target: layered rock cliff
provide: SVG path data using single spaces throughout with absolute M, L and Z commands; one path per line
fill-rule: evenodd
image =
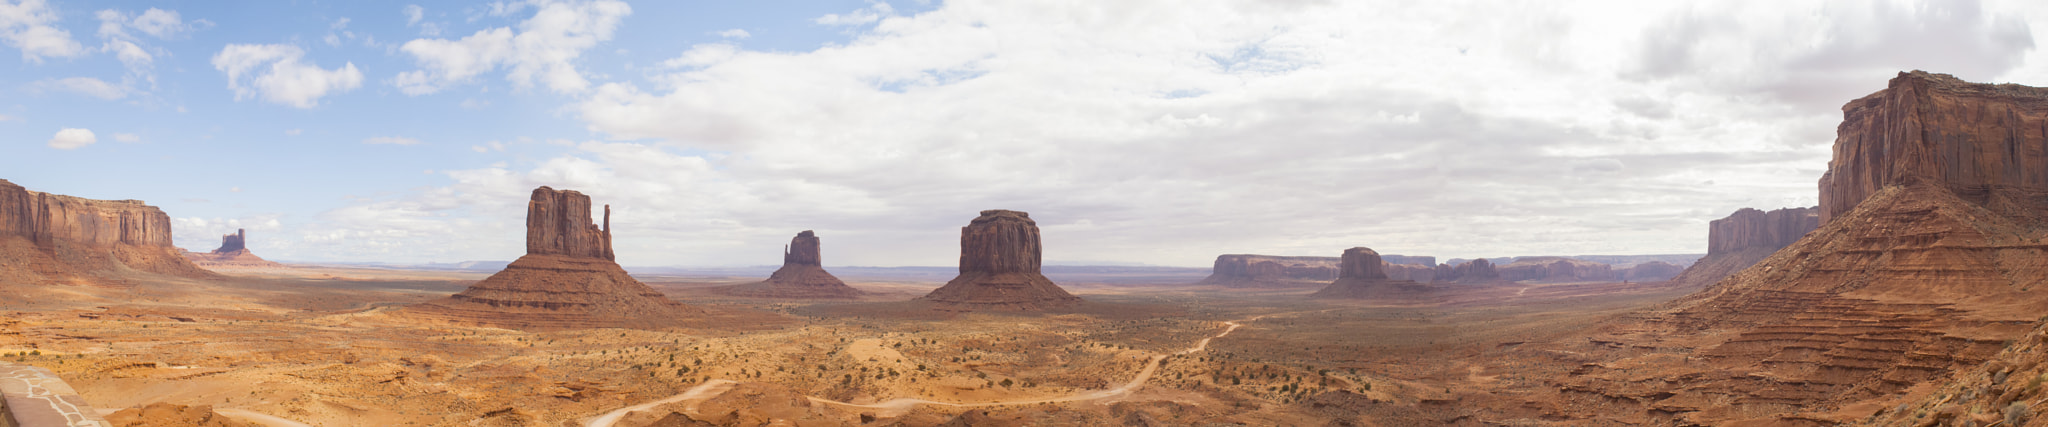
M 31 191 L 5 180 L 0 180 L 0 256 L 0 275 L 24 283 L 123 286 L 122 275 L 137 272 L 206 279 L 219 278 L 216 274 L 201 269 L 187 261 L 172 244 L 170 219 L 162 210 L 137 200 L 96 200 Z
M 985 210 L 967 226 L 962 228 L 959 275 L 945 285 L 920 298 L 946 310 L 1041 310 L 1071 306 L 1082 301 L 1041 275 L 1040 268 L 1042 252 L 1039 229 L 1025 212 L 1002 210 Z
M 1949 75 L 1916 71 L 1900 73 L 1885 89 L 1845 105 L 1828 171 L 1819 181 L 1820 195 L 1819 219 L 1824 223 L 1842 215 L 1883 187 L 1922 181 L 1945 187 L 1971 201 L 2006 213 L 2013 209 L 2002 205 L 2019 201 L 2023 210 L 2036 203 L 2022 202 L 2048 191 L 2048 147 L 2041 144 L 2048 135 L 2048 89 L 2009 84 L 1968 83 Z
M 628 275 L 613 259 L 608 208 L 604 228 L 591 224 L 589 197 L 574 191 L 540 187 L 533 192 L 529 203 L 527 253 L 497 273 L 452 296 L 406 308 L 401 315 L 451 323 L 534 330 L 601 328 L 661 329 L 678 326 L 703 314 L 702 310 L 675 302 Z
M 2009 85 L 1969 84 L 1942 74 L 1902 73 L 1884 90 L 1847 104 L 1827 177 L 1821 181 L 1820 227 L 1750 267 L 1656 309 L 1616 317 L 1593 335 L 1527 349 L 1544 362 L 1517 364 L 1519 374 L 1553 378 L 1549 392 L 1533 392 L 1509 407 L 1546 407 L 1541 417 L 1579 424 L 1736 425 L 1964 425 L 1981 422 L 1970 415 L 2011 402 L 2036 402 L 2041 389 L 2030 383 L 2000 391 L 1939 387 L 1954 378 L 1989 382 L 2002 367 L 1982 368 L 1981 363 L 2038 349 L 2029 333 L 2042 327 L 2041 313 L 2048 310 L 2048 227 L 2040 197 L 2048 166 L 2047 90 Z
M 822 268 L 820 240 L 812 230 L 805 230 L 795 236 L 784 252 L 784 264 L 765 281 L 734 286 L 722 291 L 729 295 L 764 298 L 857 298 L 864 293 L 846 284 Z

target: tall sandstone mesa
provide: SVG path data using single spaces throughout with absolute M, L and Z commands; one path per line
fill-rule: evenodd
M 959 276 L 920 299 L 931 302 L 943 310 L 999 310 L 1032 311 L 1066 307 L 1079 303 L 1082 299 L 1067 292 L 1041 274 L 1041 247 L 1039 229 L 1025 212 L 1002 210 L 985 210 L 967 226 L 962 228 Z
M 202 269 L 185 259 L 172 244 L 170 219 L 162 210 L 138 200 L 98 200 L 31 191 L 5 180 L 0 180 L 0 278 L 21 283 L 119 286 L 122 276 L 136 272 L 212 280 L 222 276 Z
M 723 291 L 731 295 L 767 298 L 857 298 L 864 293 L 850 286 L 823 269 L 820 240 L 812 230 L 805 230 L 796 235 L 784 252 L 784 264 L 765 281 L 735 286 Z
M 1732 425 L 1826 425 L 1856 423 L 1879 425 L 1960 425 L 1979 412 L 1998 413 L 2012 402 L 2040 402 L 2045 391 L 2018 379 L 2004 391 L 1971 390 L 1937 394 L 1933 389 L 1966 373 L 1990 377 L 1988 360 L 2042 360 L 2028 334 L 2045 326 L 2040 316 L 2048 307 L 2048 228 L 2042 196 L 2048 191 L 2048 89 L 1964 82 L 1951 76 L 1916 71 L 1897 75 L 1885 89 L 1846 104 L 1827 175 L 1820 182 L 1819 227 L 1757 263 L 1686 297 L 1602 324 L 1593 336 L 1561 342 L 1535 357 L 1559 359 L 1558 368 L 1530 374 L 1554 377 L 1550 392 L 1530 393 L 1508 407 L 1542 408 L 1544 418 L 1573 420 L 1581 424 Z
M 556 190 L 543 186 L 533 191 L 528 209 L 527 254 L 509 264 L 505 269 L 448 298 L 415 305 L 403 311 L 407 315 L 453 323 L 521 329 L 548 330 L 616 327 L 621 328 L 654 329 L 674 327 L 702 314 L 700 309 L 677 303 L 628 275 L 613 259 L 608 205 L 603 228 L 591 223 L 589 197 L 573 190 Z

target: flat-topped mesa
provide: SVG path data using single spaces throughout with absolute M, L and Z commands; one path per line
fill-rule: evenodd
M 2041 142 L 2048 137 L 2048 88 L 2003 84 L 1968 83 L 1949 75 L 1917 71 L 1903 72 L 1889 82 L 1888 88 L 1845 104 L 1828 170 L 1819 181 L 1820 195 L 1819 220 L 1824 223 L 1842 215 L 1884 187 L 1922 181 L 1946 187 L 1979 204 L 2019 203 L 2021 210 L 2039 210 L 2026 200 L 2048 191 L 2048 155 Z
M 548 330 L 598 328 L 662 329 L 679 326 L 703 314 L 702 310 L 675 302 L 628 275 L 613 259 L 608 208 L 603 229 L 590 223 L 589 197 L 577 192 L 540 187 L 533 192 L 528 211 L 528 253 L 493 275 L 452 296 L 407 307 L 401 315 L 451 323 L 521 329 Z
M 1335 257 L 1301 256 L 1282 256 L 1243 254 L 1227 254 L 1217 256 L 1211 275 L 1198 283 L 1238 287 L 1305 287 L 1336 279 L 1340 260 Z
M 31 191 L 5 180 L 0 180 L 0 259 L 23 261 L 0 264 L 0 277 L 33 283 L 112 284 L 120 281 L 97 280 L 85 276 L 105 276 L 130 270 L 183 277 L 209 279 L 222 277 L 197 267 L 180 255 L 181 250 L 172 245 L 171 220 L 163 211 L 138 200 L 98 200 Z
M 822 268 L 820 241 L 813 231 L 806 230 L 797 234 L 784 251 L 784 264 L 765 281 L 733 286 L 722 291 L 729 295 L 766 298 L 857 298 L 865 293 L 849 286 Z
M 1382 258 L 1376 251 L 1365 247 L 1353 247 L 1342 252 L 1339 277 L 1322 289 L 1310 295 L 1316 298 L 1373 299 L 1394 299 L 1417 302 L 1433 293 L 1434 288 L 1411 280 L 1393 280 L 1388 278 Z
M 1538 256 L 1536 257 L 1520 257 L 1514 262 L 1504 266 L 1497 267 L 1498 277 L 1504 280 L 1511 281 L 1571 282 L 1606 281 L 1616 280 L 1617 276 L 1609 264 L 1552 256 Z
M 959 276 L 920 299 L 933 302 L 942 310 L 975 310 L 979 309 L 1032 311 L 1064 307 L 1079 303 L 1081 299 L 1065 291 L 1040 273 L 1042 251 L 1039 229 L 1025 212 L 1002 210 L 985 210 L 967 226 L 962 228 Z
M 572 190 L 556 190 L 543 185 L 532 192 L 527 220 L 527 255 L 557 255 L 573 257 L 615 260 L 611 244 L 609 225 L 610 210 L 609 205 L 604 206 L 603 228 L 590 222 L 591 204 L 589 196 Z

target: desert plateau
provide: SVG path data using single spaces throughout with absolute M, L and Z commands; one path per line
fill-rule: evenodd
M 0 427 L 1409 426 L 2048 427 L 2048 57 L 2031 25 L 2048 21 L 2048 3 L 2007 0 L 1552 2 L 1033 1 L 905 0 L 742 2 L 596 0 L 219 2 L 107 0 L 0 0 L 0 244 Z

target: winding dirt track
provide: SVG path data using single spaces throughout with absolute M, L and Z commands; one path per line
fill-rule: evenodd
M 1226 336 L 1242 326 L 1242 322 L 1254 321 L 1269 316 L 1258 316 L 1238 321 L 1227 321 L 1228 328 L 1217 335 L 1201 339 L 1195 346 L 1175 353 L 1152 356 L 1149 363 L 1130 380 L 1119 386 L 1108 389 L 1050 398 L 963 403 L 944 402 L 915 398 L 900 398 L 873 404 L 855 404 L 810 396 L 806 396 L 811 402 L 841 407 L 879 410 L 876 415 L 886 417 L 901 415 L 919 405 L 932 405 L 954 407 L 980 407 L 1006 405 L 1022 405 L 1095 400 L 1126 395 L 1139 388 L 1152 377 L 1167 357 L 1204 351 L 1212 340 Z M 613 410 L 586 422 L 585 427 L 612 427 L 618 421 L 634 411 L 646 410 L 660 405 L 712 396 L 730 389 L 737 381 L 715 379 L 696 386 L 680 394 L 655 401 Z

